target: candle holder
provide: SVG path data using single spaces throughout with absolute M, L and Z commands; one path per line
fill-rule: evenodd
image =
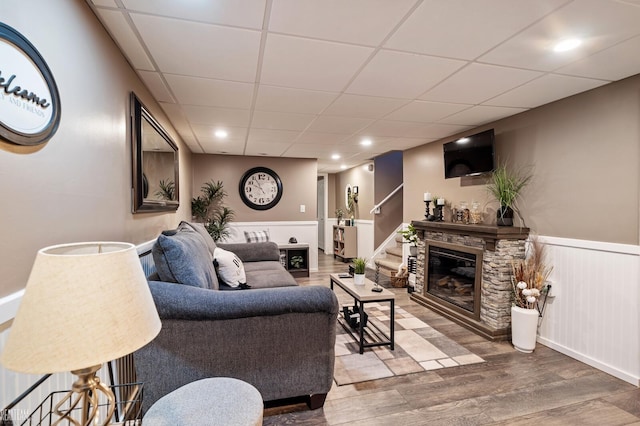
M 424 200 L 425 206 L 425 220 L 430 220 L 429 217 L 431 216 L 430 213 L 430 200 Z

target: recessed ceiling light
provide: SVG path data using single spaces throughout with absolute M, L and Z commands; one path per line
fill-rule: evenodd
M 228 132 L 226 130 L 218 129 L 220 130 L 216 130 L 215 133 L 214 133 L 217 138 L 223 139 L 227 137 L 228 136 Z
M 553 48 L 554 52 L 563 52 L 571 50 L 576 48 L 581 45 L 582 41 L 580 39 L 574 38 L 569 38 L 571 39 L 566 39 L 562 40 L 556 44 Z
M 347 166 L 343 164 L 344 165 L 342 165 L 339 167 L 343 170 L 347 169 Z
M 359 143 L 364 146 L 368 146 L 372 145 L 372 143 L 371 139 L 370 139 L 366 138 L 368 139 L 364 139 Z
M 468 142 L 469 142 L 470 139 L 466 137 L 465 137 L 458 139 L 456 142 L 459 144 L 464 144 Z
M 340 159 L 342 157 L 338 154 L 334 154 L 330 157 L 334 160 Z

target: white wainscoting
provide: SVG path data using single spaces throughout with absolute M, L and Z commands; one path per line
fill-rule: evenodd
M 357 248 L 358 256 L 369 260 L 372 259 L 374 251 L 374 220 L 357 220 L 355 221 L 357 228 Z
M 298 243 L 309 243 L 309 264 L 311 272 L 317 272 L 318 268 L 318 221 L 308 221 L 286 222 L 282 222 L 233 222 L 229 224 L 230 236 L 225 242 L 238 243 L 246 242 L 244 231 L 261 231 L 265 230 L 269 231 L 270 240 L 279 243 L 287 243 L 291 237 L 295 237 Z
M 552 296 L 547 304 L 539 331 L 538 342 L 635 385 L 640 387 L 640 247 L 636 246 L 540 236 L 540 241 L 548 246 L 549 258 L 554 268 L 551 276 Z

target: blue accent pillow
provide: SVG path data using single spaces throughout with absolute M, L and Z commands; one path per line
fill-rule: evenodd
M 219 284 L 208 247 L 205 241 L 197 232 L 186 229 L 178 231 L 164 231 L 157 239 L 152 249 L 152 253 L 158 274 L 162 281 L 178 283 L 208 289 L 219 290 Z

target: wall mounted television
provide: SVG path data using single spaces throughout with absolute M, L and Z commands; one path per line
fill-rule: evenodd
M 493 171 L 494 167 L 494 129 L 490 129 L 482 132 L 461 138 L 443 145 L 445 179 L 466 176 L 472 176 L 484 174 Z

